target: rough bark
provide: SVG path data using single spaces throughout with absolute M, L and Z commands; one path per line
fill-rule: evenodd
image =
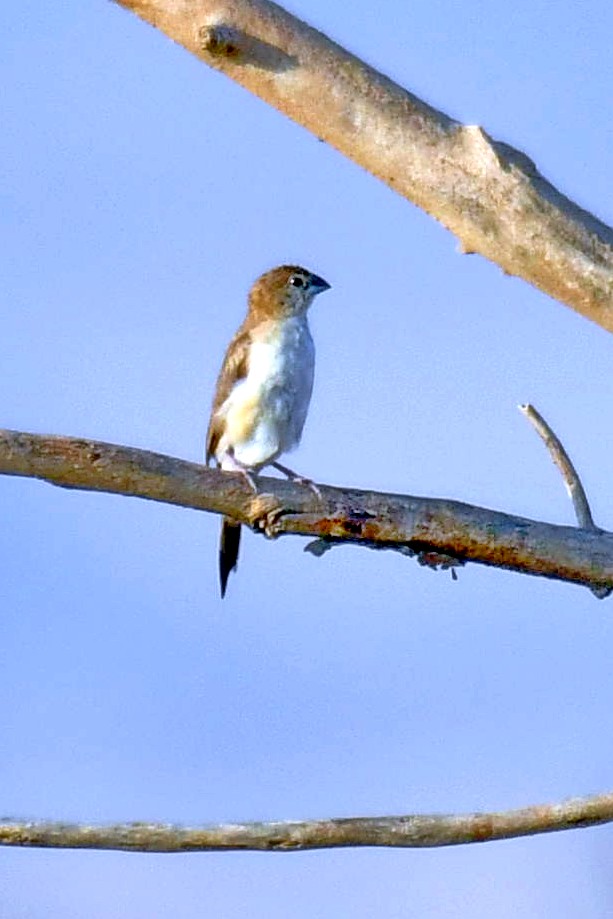
M 604 597 L 613 586 L 613 534 L 597 529 L 588 530 L 539 522 L 455 501 L 319 486 L 321 500 L 305 485 L 259 476 L 259 493 L 255 496 L 242 477 L 156 453 L 83 439 L 0 431 L 0 474 L 38 478 L 65 487 L 127 495 L 228 515 L 271 538 L 285 534 L 318 537 L 314 554 L 336 543 L 353 543 L 371 548 L 393 549 L 418 557 L 423 564 L 446 567 L 471 561 L 514 571 L 585 585 Z
M 195 827 L 183 827 L 145 822 L 99 826 L 53 822 L 29 822 L 7 821 L 0 823 L 0 845 L 20 847 L 71 848 L 175 853 L 180 852 L 246 850 L 288 852 L 315 849 L 370 846 L 405 848 L 437 847 L 490 841 L 599 825 L 613 821 L 613 793 L 502 812 L 443 815 L 413 815 L 284 822 L 257 822 Z

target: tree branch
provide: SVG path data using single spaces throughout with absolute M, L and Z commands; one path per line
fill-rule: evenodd
M 328 541 L 359 544 L 370 548 L 393 549 L 409 554 L 437 553 L 466 562 L 470 561 L 514 571 L 580 584 L 592 588 L 613 588 L 613 534 L 539 522 L 454 501 L 321 486 L 321 500 L 308 488 L 292 482 L 258 476 L 259 494 L 255 496 L 242 477 L 148 451 L 75 438 L 39 435 L 0 430 L 0 474 L 38 478 L 63 487 L 133 496 L 230 516 L 271 538 L 286 534 L 317 537 Z
M 580 478 L 569 456 L 560 440 L 540 413 L 530 404 L 519 405 L 520 412 L 528 419 L 544 442 L 554 462 L 561 474 L 569 496 L 572 502 L 578 526 L 590 530 L 597 530 L 586 493 Z
M 580 477 L 562 443 L 541 414 L 530 404 L 519 405 L 520 410 L 530 422 L 545 444 L 554 462 L 561 474 L 569 496 L 572 502 L 578 526 L 598 533 L 599 529 L 594 522 L 588 499 Z M 591 592 L 599 599 L 605 599 L 613 593 L 613 588 L 598 586 L 591 586 Z
M 7 821 L 0 823 L 0 845 L 22 847 L 67 848 L 153 852 L 225 851 L 232 850 L 281 851 L 287 852 L 314 849 L 370 846 L 408 848 L 438 847 L 491 841 L 600 825 L 613 821 L 613 793 L 609 793 L 511 811 L 452 815 L 412 815 L 365 818 L 334 818 L 326 820 L 291 822 L 259 822 L 183 828 L 175 825 L 140 823 L 97 826 L 56 822 L 29 822 Z
M 460 239 L 464 253 L 478 252 L 499 265 L 507 273 L 519 276 L 613 332 L 613 230 L 568 199 L 544 178 L 525 154 L 488 136 L 480 126 L 464 126 L 431 107 L 269 0 L 115 0 L 170 36 L 210 66 L 221 71 L 324 140 L 440 221 Z

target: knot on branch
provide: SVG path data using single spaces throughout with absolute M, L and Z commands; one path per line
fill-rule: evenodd
M 287 512 L 285 508 L 273 494 L 267 493 L 256 495 L 252 501 L 249 510 L 249 523 L 255 531 L 262 532 L 268 539 L 275 539 L 283 532 L 280 522 L 282 515 Z
M 228 57 L 237 57 L 240 53 L 240 32 L 232 27 L 223 25 L 204 26 L 200 30 L 201 47 L 203 51 L 213 55 Z
M 202 52 L 220 61 L 226 60 L 241 64 L 249 64 L 264 70 L 280 73 L 296 68 L 298 64 L 298 59 L 272 44 L 227 24 L 218 23 L 203 25 L 199 31 L 200 48 Z

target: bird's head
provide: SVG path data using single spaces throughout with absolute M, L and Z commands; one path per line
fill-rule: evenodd
M 304 268 L 297 266 L 284 265 L 271 270 L 259 277 L 251 288 L 249 300 L 250 311 L 267 318 L 279 318 L 300 315 L 305 313 L 317 295 L 328 290 L 330 286 L 324 279 Z

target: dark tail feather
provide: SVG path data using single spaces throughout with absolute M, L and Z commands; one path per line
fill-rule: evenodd
M 221 591 L 221 598 L 225 596 L 228 578 L 231 572 L 236 569 L 237 565 L 239 552 L 241 531 L 241 524 L 235 521 L 230 518 L 224 517 L 222 523 L 219 551 L 219 572 Z

